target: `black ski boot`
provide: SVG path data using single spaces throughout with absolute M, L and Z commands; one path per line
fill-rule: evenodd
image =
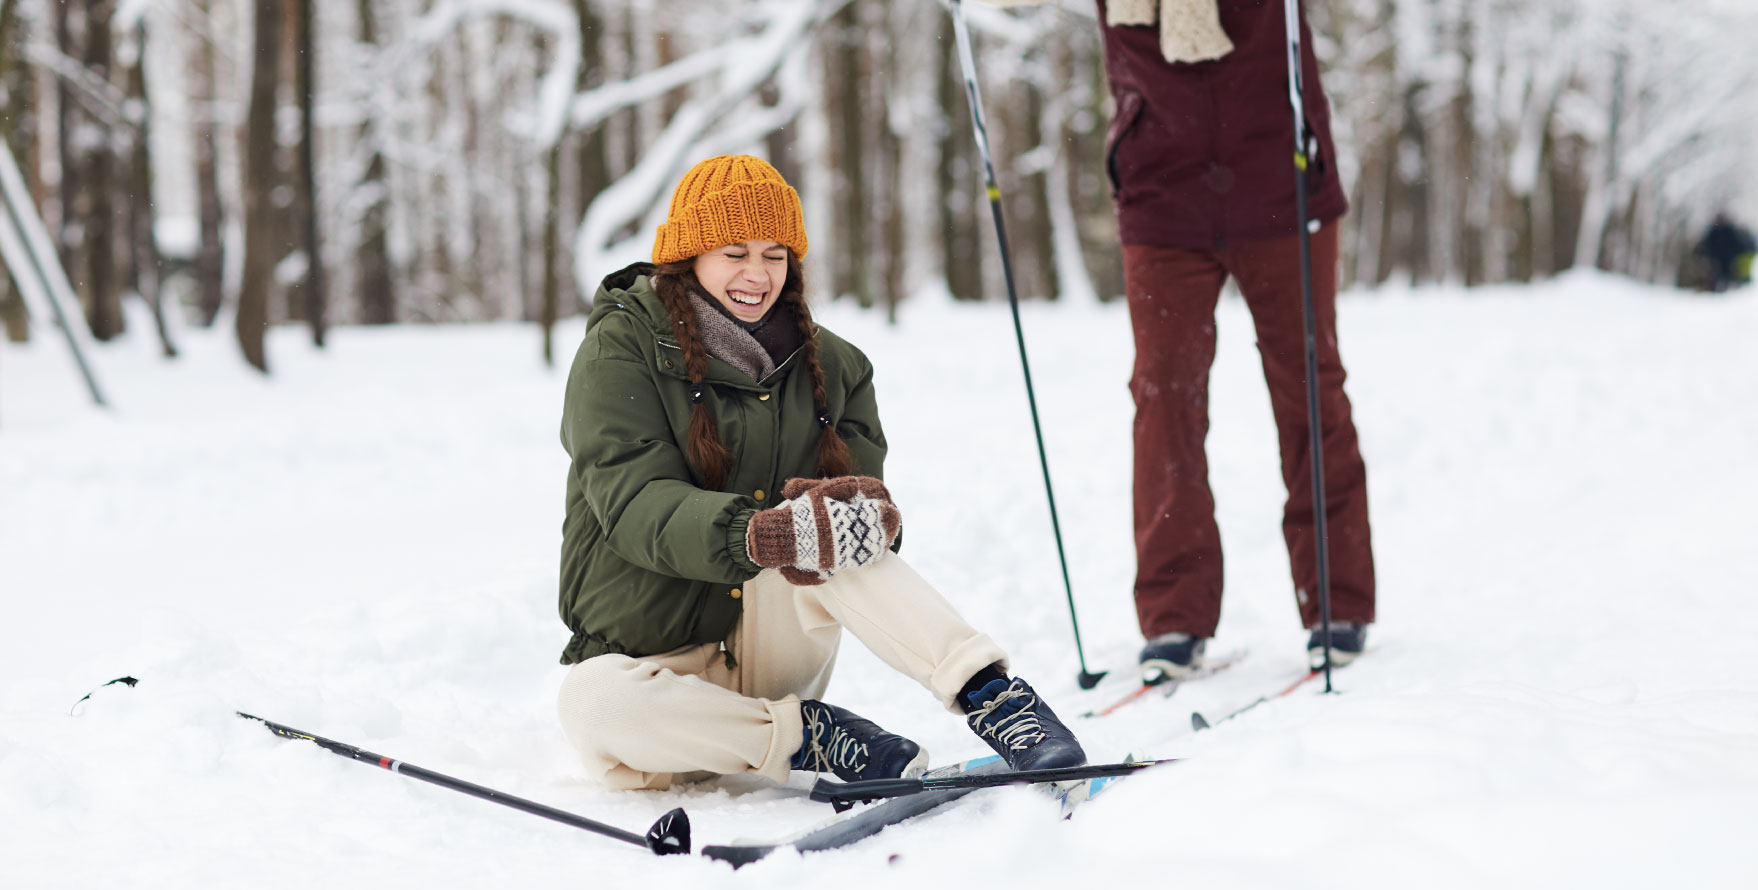
M 1086 755 L 1073 734 L 1025 681 L 1017 678 L 1009 679 L 993 679 L 980 688 L 964 694 L 960 700 L 972 730 L 998 753 L 1013 770 L 1047 769 L 1080 766 L 1087 762 Z
M 847 710 L 814 700 L 802 700 L 800 704 L 804 738 L 802 746 L 789 763 L 793 769 L 832 773 L 844 781 L 915 778 L 925 772 L 929 762 L 928 754 L 915 742 L 882 729 L 872 722 Z
M 1141 680 L 1148 685 L 1155 685 L 1166 681 L 1179 679 L 1202 666 L 1207 639 L 1186 633 L 1174 632 L 1156 636 L 1147 641 L 1139 656 Z
M 1333 621 L 1329 623 L 1331 654 L 1331 663 L 1335 668 L 1349 664 L 1363 652 L 1368 628 L 1366 623 Z M 1308 644 L 1309 663 L 1314 670 L 1322 669 L 1324 661 L 1324 644 L 1322 630 L 1315 626 L 1311 631 Z

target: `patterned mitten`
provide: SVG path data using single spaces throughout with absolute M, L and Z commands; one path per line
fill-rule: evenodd
M 827 581 L 837 571 L 861 566 L 881 559 L 896 538 L 901 526 L 901 515 L 882 482 L 873 477 L 847 476 L 824 480 L 790 479 L 783 489 L 784 500 L 775 507 L 755 513 L 747 529 L 747 550 L 752 561 L 763 567 L 778 567 L 790 584 L 813 585 Z

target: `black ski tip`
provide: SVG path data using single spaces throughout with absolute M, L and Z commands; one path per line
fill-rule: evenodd
M 1089 690 L 1093 688 L 1106 676 L 1108 672 L 1102 671 L 1096 673 L 1083 670 L 1078 674 L 1077 681 L 1081 690 Z
M 710 845 L 703 848 L 702 855 L 708 858 L 729 863 L 735 868 L 761 860 L 776 849 L 778 845 Z
M 1210 728 L 1210 724 L 1203 716 L 1200 712 L 1192 712 L 1191 717 L 1191 723 L 1193 731 L 1199 731 Z
M 676 808 L 663 815 L 647 832 L 645 838 L 647 847 L 657 855 L 686 854 L 691 853 L 691 835 L 689 819 L 686 812 L 681 808 Z

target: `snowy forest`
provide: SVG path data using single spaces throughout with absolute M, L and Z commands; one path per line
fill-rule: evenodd
M 813 234 L 812 289 L 818 296 L 892 308 L 914 293 L 991 300 L 1005 295 L 947 7 L 936 0 L 738 0 L 712 4 L 662 0 L 0 0 L 0 132 L 98 341 L 122 334 L 128 299 L 149 305 L 167 356 L 180 326 L 233 325 L 249 362 L 266 371 L 265 326 L 304 323 L 321 346 L 328 325 L 505 320 L 540 323 L 548 358 L 554 321 L 580 313 L 600 276 L 646 253 L 669 187 L 690 163 L 713 152 L 750 151 L 767 156 L 802 193 Z M 1677 5 L 1628 0 L 1319 0 L 1308 4 L 1351 208 L 1342 237 L 1345 285 L 1526 282 L 1585 265 L 1651 282 L 1692 284 L 1691 245 L 1714 212 L 1758 209 L 1758 115 L 1752 114 L 1758 59 L 1751 46 L 1758 9 L 1740 0 Z M 1089 301 L 1118 295 L 1122 281 L 1105 162 L 1109 101 L 1092 6 L 1066 0 L 1007 10 L 966 3 L 1021 297 Z M 30 337 L 29 302 L 9 275 L 0 280 L 0 311 L 10 340 Z
M 1116 125 L 1094 0 L 119 0 L 0 0 L 0 715 L 0 890 L 615 887 L 1057 890 L 1087 886 L 1392 890 L 1758 888 L 1758 546 L 1758 291 L 1748 273 L 1706 280 L 1704 233 L 1718 214 L 1758 227 L 1758 0 L 1304 0 L 1349 211 L 1336 226 L 1342 282 L 1305 341 L 1339 357 L 1296 378 L 1291 286 L 1277 303 L 1232 286 L 1192 315 L 1150 286 L 1125 289 L 1111 175 Z M 740 445 L 846 414 L 883 414 L 861 434 L 904 524 L 896 568 L 917 572 L 1077 736 L 1090 766 L 1157 760 L 1067 813 L 1037 789 L 983 788 L 834 850 L 786 849 L 739 869 L 704 856 L 653 856 L 639 832 L 683 810 L 697 845 L 770 844 L 864 819 L 811 798 L 823 769 L 752 770 L 640 792 L 605 785 L 558 713 L 569 675 L 568 534 L 589 486 L 641 489 L 683 504 L 604 545 L 681 565 L 683 549 L 734 552 L 701 495 L 618 457 L 583 484 L 577 429 L 681 462 L 686 440 L 568 409 L 578 392 L 641 407 L 661 384 L 628 383 L 591 349 L 624 320 L 620 295 L 587 312 L 604 277 L 650 254 L 674 186 L 696 162 L 726 152 L 770 159 L 804 201 L 810 319 L 844 357 L 776 379 L 704 377 L 720 413 L 735 460 L 777 474 L 722 500 L 785 496 L 791 448 Z M 1139 478 L 1159 471 L 1208 482 L 1191 522 L 1213 515 L 1216 608 L 1204 666 L 1179 682 L 1142 686 L 1143 621 Z M 992 754 L 995 740 L 884 652 L 850 622 L 815 697 L 917 743 L 937 768 Z M 1372 630 L 1358 660 L 1314 673 L 1308 591 L 1300 559 L 1343 577 L 1342 519 L 1306 550 L 1301 530 L 1364 485 L 1371 515 Z M 968 30 L 1005 220 L 1009 289 L 956 35 Z M 1203 449 L 1184 455 L 1142 436 L 1138 397 L 1177 405 Z M 419 778 L 421 770 L 577 817 L 565 823 Z M 1358 450 L 1353 468 L 1294 482 L 1301 463 Z M 710 593 L 761 615 L 767 580 Z M 809 750 L 804 730 L 769 732 L 769 761 Z M 1214 0 L 1222 12 L 1280 18 L 1279 0 Z M 724 742 L 658 706 L 638 719 Z M 727 668 L 757 620 L 721 640 Z

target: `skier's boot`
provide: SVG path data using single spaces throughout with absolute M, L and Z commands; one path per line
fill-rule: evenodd
M 1142 682 L 1151 685 L 1181 678 L 1202 665 L 1207 639 L 1178 631 L 1150 638 L 1140 653 L 1139 659 Z
M 1023 679 L 1002 677 L 997 671 L 996 677 L 978 688 L 961 694 L 958 700 L 973 731 L 996 751 L 1013 770 L 1047 769 L 1079 766 L 1086 763 L 1087 758 L 1077 739 Z
M 882 729 L 874 723 L 847 710 L 815 700 L 801 700 L 800 705 L 803 727 L 803 744 L 789 763 L 793 769 L 833 773 L 842 781 L 853 781 L 920 777 L 930 762 L 927 752 L 913 741 Z
M 1331 663 L 1335 668 L 1349 664 L 1363 652 L 1368 628 L 1367 624 L 1359 622 L 1333 621 L 1329 623 L 1331 655 Z M 1324 661 L 1324 642 L 1321 630 L 1316 624 L 1311 630 L 1308 645 L 1309 662 L 1314 670 L 1322 669 Z

